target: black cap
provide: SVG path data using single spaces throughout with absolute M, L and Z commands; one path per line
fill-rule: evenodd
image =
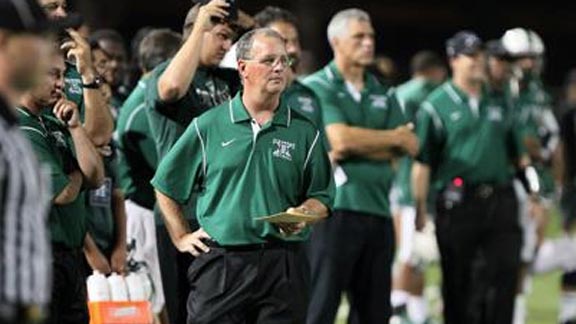
M 481 39 L 473 32 L 469 31 L 460 31 L 451 38 L 447 40 L 446 45 L 446 49 L 448 57 L 454 57 L 461 54 L 470 55 L 468 54 L 473 54 L 483 49 L 483 43 Z
M 502 42 L 500 39 L 494 39 L 496 40 L 491 40 L 487 42 L 485 47 L 488 55 L 491 56 L 503 59 L 507 59 L 510 57 L 510 53 L 507 51 Z

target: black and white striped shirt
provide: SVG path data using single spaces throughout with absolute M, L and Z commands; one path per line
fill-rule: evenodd
M 22 135 L 8 107 L 0 97 L 0 303 L 23 305 L 46 305 L 49 301 L 51 290 L 51 260 L 50 245 L 48 236 L 47 219 L 50 198 L 49 185 L 49 175 L 39 164 L 31 147 L 26 138 Z

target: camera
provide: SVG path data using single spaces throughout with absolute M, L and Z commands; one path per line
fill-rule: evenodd
M 238 13 L 237 0 L 226 0 L 226 3 L 230 4 L 227 10 L 229 14 L 225 21 L 229 21 L 233 22 L 237 20 L 238 18 Z M 210 2 L 212 0 L 198 0 L 192 2 L 198 3 L 202 5 L 204 5 Z M 212 22 L 215 23 L 221 23 L 222 21 L 215 17 L 212 17 Z

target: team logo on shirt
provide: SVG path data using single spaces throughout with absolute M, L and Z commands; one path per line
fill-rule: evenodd
M 300 108 L 301 110 L 306 112 L 313 113 L 315 109 L 314 107 L 312 98 L 306 97 L 298 97 L 297 99 L 300 105 Z
M 370 100 L 372 101 L 371 105 L 375 108 L 387 109 L 387 97 L 384 95 L 370 95 Z
M 82 93 L 82 82 L 80 79 L 72 78 L 65 78 L 65 82 L 68 92 L 71 94 L 81 95 Z
M 291 153 L 294 149 L 296 144 L 282 140 L 277 139 L 273 139 L 273 144 L 275 145 L 275 149 L 273 152 L 273 156 L 284 159 L 290 161 L 292 161 L 292 157 Z
M 62 147 L 66 147 L 67 146 L 66 141 L 64 134 L 60 131 L 54 131 L 50 133 L 56 141 L 57 145 Z

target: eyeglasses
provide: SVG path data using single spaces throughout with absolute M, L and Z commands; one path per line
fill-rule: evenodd
M 270 56 L 272 57 L 265 57 L 261 59 L 242 59 L 242 61 L 249 62 L 255 62 L 264 65 L 268 67 L 275 67 L 279 64 L 281 64 L 283 68 L 284 67 L 290 67 L 293 65 L 294 61 L 288 56 L 280 56 L 276 57 Z

